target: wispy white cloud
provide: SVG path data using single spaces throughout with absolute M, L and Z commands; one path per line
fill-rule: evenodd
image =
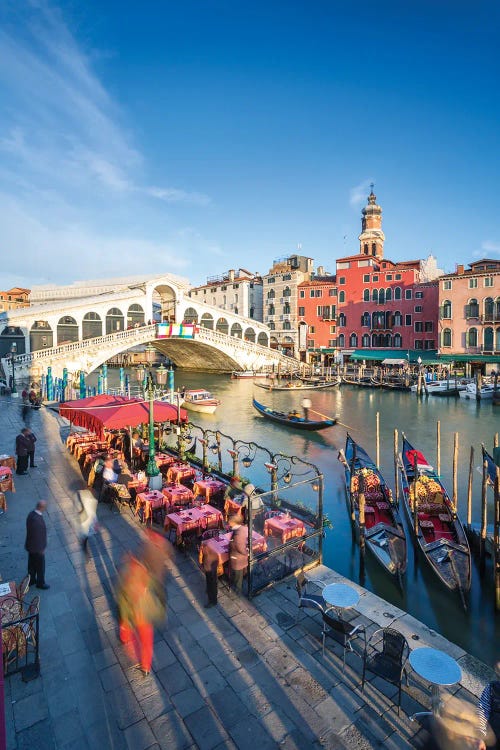
M 358 207 L 366 201 L 366 198 L 369 193 L 369 189 L 372 182 L 372 180 L 367 179 L 350 189 L 349 194 L 349 202 L 352 207 Z
M 108 92 L 94 69 L 95 53 L 83 49 L 66 24 L 60 11 L 41 0 L 28 0 L 24 5 L 8 4 L 0 8 L 0 190 L 4 193 L 1 217 L 0 251 L 7 257 L 17 258 L 33 272 L 34 278 L 45 278 L 48 258 L 71 258 L 71 271 L 67 264 L 53 263 L 50 268 L 55 282 L 68 273 L 85 275 L 85 267 L 98 263 L 101 271 L 116 274 L 116 263 L 133 273 L 140 258 L 141 269 L 163 270 L 183 268 L 190 262 L 186 244 L 176 236 L 175 217 L 165 214 L 164 205 L 204 207 L 210 203 L 209 196 L 185 186 L 164 185 L 147 176 L 153 167 L 135 143 L 124 113 Z M 138 229 L 135 219 L 146 214 L 152 220 Z M 197 242 L 197 250 L 209 251 L 204 242 Z
M 500 242 L 494 242 L 489 240 L 482 242 L 482 250 L 488 253 L 496 254 L 500 254 Z

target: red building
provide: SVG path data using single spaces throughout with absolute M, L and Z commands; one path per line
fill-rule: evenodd
M 438 345 L 438 329 L 439 293 L 437 281 L 428 281 L 424 270 L 425 262 L 419 261 L 394 262 L 384 258 L 384 234 L 382 230 L 382 211 L 372 190 L 362 213 L 362 232 L 359 238 L 361 251 L 356 255 L 339 258 L 336 265 L 337 307 L 337 345 L 339 350 L 367 350 L 358 353 L 358 358 L 366 355 L 366 359 L 380 359 L 380 350 L 390 358 L 393 351 L 403 357 L 408 350 L 425 351 L 436 350 Z
M 337 289 L 334 276 L 325 276 L 321 275 L 298 285 L 298 308 L 299 352 L 302 361 L 320 361 L 328 364 L 329 355 L 333 358 L 336 345 L 336 299 Z

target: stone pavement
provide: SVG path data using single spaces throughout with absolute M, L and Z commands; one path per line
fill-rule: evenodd
M 26 515 L 38 499 L 48 499 L 48 540 L 46 577 L 51 589 L 41 593 L 40 637 L 41 677 L 25 684 L 17 674 L 5 680 L 7 750 L 41 749 L 82 750 L 88 748 L 188 750 L 295 748 L 405 748 L 418 746 L 424 733 L 406 717 L 428 700 L 418 685 L 404 695 L 400 718 L 391 703 L 396 689 L 373 676 L 362 695 L 359 689 L 361 659 L 350 654 L 343 674 L 340 647 L 329 648 L 324 659 L 321 654 L 320 622 L 308 609 L 297 614 L 296 593 L 291 582 L 283 582 L 249 602 L 220 587 L 219 606 L 205 611 L 204 578 L 194 560 L 178 552 L 168 579 L 168 616 L 164 626 L 156 631 L 153 670 L 147 678 L 130 664 L 118 639 L 113 587 L 124 551 L 137 547 L 141 532 L 137 520 L 128 512 L 113 515 L 107 507 L 99 507 L 101 534 L 91 539 L 91 560 L 85 562 L 73 527 L 75 490 L 85 487 L 78 466 L 63 444 L 69 431 L 56 414 L 43 410 L 33 414 L 32 427 L 38 436 L 36 464 L 28 476 L 16 477 L 17 493 L 8 496 L 8 512 L 1 516 L 0 571 L 4 581 L 21 579 L 26 574 L 26 554 L 23 549 Z M 5 397 L 0 399 L 0 453 L 12 453 L 15 437 L 22 424 L 19 405 Z M 368 616 L 355 615 L 371 632 L 378 627 Z

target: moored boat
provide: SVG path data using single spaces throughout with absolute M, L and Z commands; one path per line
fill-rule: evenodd
M 465 388 L 459 395 L 461 399 L 470 400 L 478 400 L 477 383 L 469 383 Z M 493 399 L 494 389 L 493 384 L 483 384 L 480 389 L 479 394 L 479 400 L 488 400 Z
M 250 370 L 243 370 L 241 371 L 234 371 L 230 374 L 232 379 L 244 379 L 265 378 L 269 377 L 267 372 L 261 372 Z
M 358 499 L 361 486 L 365 499 L 365 540 L 366 546 L 386 571 L 400 579 L 406 569 L 407 559 L 407 549 L 405 531 L 398 510 L 393 500 L 391 491 L 377 467 L 364 449 L 360 446 L 347 433 L 345 451 L 339 452 L 339 459 L 344 466 L 346 491 L 349 504 L 353 503 L 355 515 L 354 522 L 359 533 L 359 510 Z
M 465 532 L 454 505 L 440 479 L 419 450 L 415 450 L 403 435 L 403 446 L 399 466 L 403 501 L 408 520 L 413 532 L 414 540 L 427 562 L 443 584 L 450 590 L 459 592 L 465 608 L 465 594 L 469 591 L 471 580 L 471 558 L 469 546 Z
M 336 378 L 331 381 L 322 382 L 292 381 L 286 385 L 279 385 L 255 383 L 255 385 L 266 390 L 271 391 L 309 390 L 316 390 L 334 387 L 340 384 L 341 380 L 340 378 Z
M 359 387 L 371 388 L 380 386 L 380 383 L 374 380 L 368 376 L 364 376 L 360 379 L 350 378 L 346 376 L 342 376 L 342 382 L 349 385 L 353 385 Z
M 184 405 L 187 409 L 198 412 L 212 414 L 220 404 L 220 400 L 216 399 L 210 392 L 202 389 L 194 389 L 184 391 Z
M 292 428 L 310 431 L 315 431 L 334 426 L 336 423 L 336 419 L 313 420 L 306 419 L 298 411 L 291 411 L 287 413 L 272 409 L 260 403 L 254 398 L 252 402 L 255 409 L 263 416 L 275 422 Z
M 467 385 L 471 381 L 465 381 L 462 379 L 445 379 L 447 380 L 430 381 L 425 383 L 422 387 L 422 391 L 427 395 L 433 395 L 441 397 L 450 397 L 457 396 L 461 391 L 465 390 Z M 412 385 L 410 390 L 416 393 L 418 389 L 418 384 Z

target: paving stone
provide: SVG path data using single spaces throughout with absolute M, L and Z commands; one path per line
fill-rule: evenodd
M 17 733 L 16 739 L 17 743 L 17 750 L 43 750 L 56 750 L 56 742 L 51 723 L 48 719 L 38 722 L 29 727 Z
M 299 667 L 286 675 L 286 681 L 309 705 L 314 706 L 326 698 L 328 694 L 320 684 L 314 679 L 310 673 L 301 667 Z
M 240 721 L 245 715 L 249 715 L 249 709 L 247 706 L 230 687 L 226 687 L 221 690 L 213 693 L 209 696 L 208 701 L 217 716 L 225 728 L 228 729 Z
M 173 710 L 151 722 L 151 727 L 161 749 L 166 750 L 188 750 L 194 742 L 181 717 Z
M 74 741 L 83 735 L 83 729 L 77 709 L 75 708 L 53 719 L 52 724 L 53 729 L 57 744 L 61 746 Z
M 117 661 L 115 653 L 111 647 L 107 647 L 99 651 L 92 654 L 95 667 L 99 671 L 108 667 L 116 663 Z
M 176 656 L 164 640 L 155 641 L 152 666 L 155 672 L 176 662 Z
M 194 686 L 193 685 L 192 680 L 180 664 L 175 664 L 159 671 L 157 675 L 164 688 L 170 696 Z
M 186 717 L 185 723 L 197 745 L 204 750 L 212 750 L 227 738 L 227 734 L 222 725 L 216 718 L 212 711 L 206 705 L 204 707 Z
M 145 717 L 143 712 L 131 689 L 122 685 L 119 690 L 110 692 L 106 694 L 106 701 L 110 711 L 115 718 L 117 724 L 120 729 L 125 729 Z
M 126 750 L 127 746 L 123 732 L 119 730 L 113 717 L 111 716 L 103 721 L 94 722 L 88 725 L 84 725 L 85 736 L 91 749 L 93 750 L 101 749 L 112 750 Z
M 217 692 L 225 687 L 227 683 L 226 680 L 216 668 L 215 666 L 211 665 L 197 672 L 193 673 L 193 681 L 197 689 L 203 697 L 215 692 Z
M 144 698 L 139 698 L 140 706 L 144 713 L 146 719 L 150 722 L 162 715 L 173 709 L 173 705 L 171 700 L 167 693 L 162 689 L 156 693 L 151 694 Z
M 43 692 L 38 692 L 16 701 L 13 707 L 16 731 L 20 732 L 48 718 L 48 708 L 46 699 Z
M 78 705 L 78 699 L 69 680 L 63 680 L 53 686 L 45 692 L 50 717 L 54 719 L 68 712 L 72 709 L 76 709 Z
M 249 719 L 245 719 L 229 729 L 229 733 L 239 750 L 255 750 L 256 747 L 260 750 L 271 750 L 271 748 L 276 748 L 276 743 L 266 731 L 260 723 L 253 716 Z
M 204 704 L 203 699 L 197 689 L 189 688 L 188 689 L 176 694 L 172 696 L 172 701 L 179 715 L 183 718 L 200 709 Z
M 119 690 L 121 686 L 127 684 L 127 679 L 124 672 L 119 664 L 113 664 L 113 665 L 101 670 L 99 676 L 103 686 L 103 688 L 106 692 L 115 690 Z
M 127 746 L 130 750 L 145 750 L 155 743 L 155 738 L 151 729 L 147 721 L 145 719 L 127 728 L 124 733 Z

